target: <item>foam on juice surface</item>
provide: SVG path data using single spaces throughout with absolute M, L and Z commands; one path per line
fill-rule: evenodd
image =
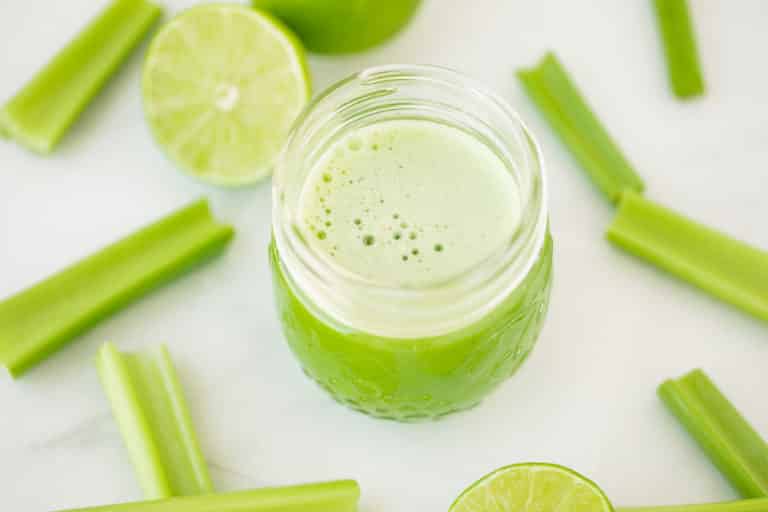
M 479 264 L 511 238 L 519 223 L 520 203 L 515 181 L 502 161 L 492 150 L 472 136 L 456 128 L 435 122 L 420 120 L 391 120 L 370 125 L 344 136 L 322 156 L 311 171 L 301 195 L 299 210 L 300 228 L 312 248 L 333 264 L 377 284 L 401 287 L 422 288 L 455 278 Z

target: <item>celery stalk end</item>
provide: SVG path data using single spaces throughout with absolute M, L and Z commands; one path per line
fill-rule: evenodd
M 614 220 L 606 232 L 607 239 L 623 249 L 658 266 L 672 274 L 693 284 L 726 302 L 734 305 L 763 320 L 768 320 L 768 252 L 758 249 L 691 220 L 673 211 L 652 202 L 631 191 L 624 191 Z

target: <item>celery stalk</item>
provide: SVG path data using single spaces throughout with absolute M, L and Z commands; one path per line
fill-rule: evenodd
M 230 493 L 187 497 L 178 497 L 162 500 L 120 504 L 68 510 L 67 512 L 356 512 L 360 493 L 358 485 L 353 480 L 275 488 L 268 488 Z
M 201 452 L 182 390 L 167 349 L 163 345 L 154 353 L 122 354 L 109 342 L 100 349 L 97 360 L 97 365 L 102 383 L 135 469 L 146 499 L 154 499 L 212 493 L 213 487 L 206 464 Z
M 768 512 L 768 498 L 751 499 L 720 503 L 702 504 L 653 507 L 621 507 L 617 508 L 617 512 Z
M 686 218 L 670 210 L 649 201 L 633 193 L 624 193 L 616 217 L 606 233 L 608 239 L 634 255 L 641 257 L 723 300 L 741 308 L 759 318 L 768 320 L 768 252 L 760 250 Z
M 50 153 L 82 111 L 147 32 L 161 14 L 160 8 L 146 0 L 113 0 L 111 4 L 96 17 L 0 110 L 0 132 L 5 132 L 23 146 L 40 153 Z
M 702 370 L 694 370 L 681 378 L 664 382 L 659 388 L 658 392 L 662 400 L 709 456 L 715 465 L 741 495 L 746 498 L 768 497 L 768 446 L 732 404 L 718 389 Z
M 613 204 L 618 201 L 622 192 L 627 188 L 641 193 L 644 188 L 643 182 L 591 109 L 554 54 L 548 52 L 535 68 L 518 71 L 517 75 L 527 93 L 537 105 L 546 119 L 592 180 Z
M 675 95 L 681 99 L 689 98 L 703 94 L 705 88 L 692 24 L 687 0 L 653 0 L 654 9 L 665 52 L 669 81 Z
M 161 284 L 165 283 L 196 264 L 219 252 L 233 236 L 233 228 L 217 223 L 212 217 L 206 201 L 200 200 L 189 205 L 107 247 L 0 303 L 0 361 L 14 377 L 20 375 L 100 320 Z

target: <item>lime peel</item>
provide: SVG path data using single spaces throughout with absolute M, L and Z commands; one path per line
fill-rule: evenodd
M 306 46 L 311 52 L 323 54 L 346 54 L 359 52 L 376 46 L 389 39 L 402 30 L 410 21 L 421 4 L 420 0 L 250 0 L 253 7 L 266 10 L 281 19 L 299 35 Z

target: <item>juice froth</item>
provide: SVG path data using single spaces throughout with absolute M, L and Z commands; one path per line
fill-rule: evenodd
M 520 199 L 513 175 L 496 153 L 476 138 L 459 129 L 435 122 L 420 120 L 392 120 L 372 124 L 342 137 L 316 163 L 304 185 L 299 204 L 300 227 L 311 248 L 333 265 L 378 285 L 406 288 L 425 288 L 459 277 L 499 250 L 511 239 L 520 222 Z

